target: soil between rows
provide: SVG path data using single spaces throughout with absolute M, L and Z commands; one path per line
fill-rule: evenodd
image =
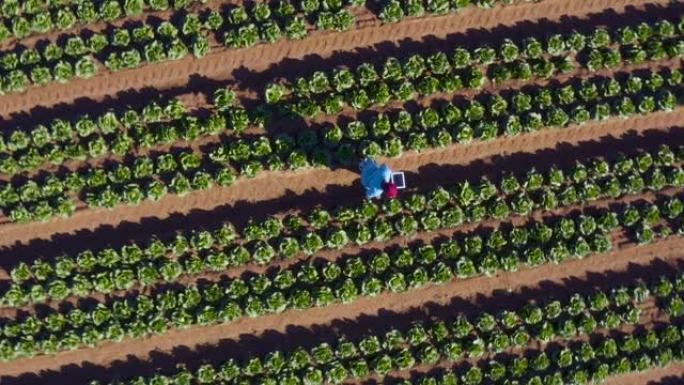
M 323 308 L 315 308 L 304 311 L 289 311 L 276 315 L 268 315 L 254 319 L 244 318 L 230 323 L 172 331 L 143 339 L 127 339 L 118 343 L 104 343 L 93 349 L 80 349 L 51 356 L 38 356 L 33 358 L 19 359 L 0 366 L 0 376 L 16 376 L 25 372 L 39 372 L 43 370 L 57 370 L 66 365 L 106 365 L 114 361 L 133 358 L 144 359 L 152 352 L 169 352 L 178 346 L 186 346 L 192 349 L 197 345 L 212 344 L 226 338 L 238 338 L 245 335 L 257 335 L 265 331 L 283 333 L 294 325 L 301 328 L 314 329 L 320 325 L 361 316 L 380 316 L 388 312 L 403 312 L 422 307 L 447 304 L 456 297 L 460 301 L 473 301 L 488 293 L 507 292 L 513 297 L 514 293 L 531 286 L 561 284 L 571 286 L 570 282 L 595 274 L 627 270 L 636 265 L 643 265 L 656 261 L 660 264 L 679 264 L 684 250 L 684 238 L 673 236 L 667 239 L 640 247 L 630 243 L 614 246 L 613 251 L 581 260 L 574 260 L 558 264 L 549 264 L 533 269 L 523 268 L 514 273 L 499 273 L 492 277 L 479 277 L 463 280 L 453 280 L 443 285 L 430 285 L 404 293 L 385 293 L 373 298 L 360 298 L 350 304 L 337 304 Z
M 660 367 L 640 373 L 632 373 L 608 378 L 603 384 L 604 385 L 644 384 L 653 385 L 680 385 L 684 383 L 684 363 L 674 363 L 664 367 Z

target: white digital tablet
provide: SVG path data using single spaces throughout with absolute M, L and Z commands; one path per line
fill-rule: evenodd
M 393 172 L 391 176 L 393 183 L 396 185 L 397 189 L 404 189 L 406 186 L 405 177 L 404 172 Z

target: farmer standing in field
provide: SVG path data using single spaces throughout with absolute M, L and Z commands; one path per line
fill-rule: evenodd
M 389 198 L 396 198 L 398 191 L 397 187 L 392 180 L 392 171 L 386 164 L 378 165 L 374 159 L 366 158 L 360 162 L 361 182 L 365 189 L 367 199 L 372 199 L 380 197 L 383 193 Z

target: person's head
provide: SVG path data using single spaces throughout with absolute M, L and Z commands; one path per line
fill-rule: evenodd
M 383 184 L 383 187 L 384 195 L 389 198 L 394 198 L 397 196 L 398 192 L 397 185 L 392 182 L 387 182 Z

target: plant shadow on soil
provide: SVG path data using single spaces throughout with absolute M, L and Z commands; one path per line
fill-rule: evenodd
M 492 313 L 517 309 L 529 302 L 545 303 L 551 300 L 566 300 L 574 293 L 589 294 L 597 289 L 607 291 L 623 284 L 632 285 L 639 281 L 652 281 L 663 275 L 672 277 L 680 273 L 684 263 L 684 258 L 673 261 L 657 259 L 648 264 L 631 264 L 623 271 L 588 272 L 584 277 L 570 276 L 559 282 L 544 280 L 516 291 L 497 290 L 489 294 L 478 294 L 473 300 L 454 297 L 445 305 L 429 301 L 422 306 L 399 313 L 382 309 L 373 312 L 338 319 L 329 324 L 297 325 L 287 326 L 285 334 L 271 329 L 258 334 L 243 334 L 237 339 L 224 339 L 215 344 L 191 346 L 177 346 L 169 352 L 151 351 L 147 360 L 130 355 L 123 360 L 116 360 L 105 367 L 86 362 L 66 365 L 58 370 L 49 370 L 17 376 L 0 378 L 0 382 L 7 385 L 26 385 L 50 383 L 86 384 L 91 379 L 111 380 L 123 376 L 127 378 L 142 375 L 146 376 L 156 373 L 168 373 L 180 363 L 185 363 L 191 370 L 205 363 L 218 364 L 230 358 L 240 360 L 257 355 L 261 356 L 270 351 L 276 349 L 286 352 L 297 346 L 311 348 L 323 342 L 335 344 L 342 338 L 356 341 L 371 333 L 383 333 L 393 328 L 406 329 L 416 322 L 440 319 L 453 320 L 458 313 L 471 317 L 483 311 Z M 663 379 L 662 385 L 678 383 Z M 391 324 L 386 320 L 391 319 Z
M 253 202 L 245 200 L 219 206 L 208 210 L 194 209 L 188 213 L 172 213 L 168 218 L 146 217 L 137 222 L 122 222 L 116 225 L 103 225 L 93 230 L 81 230 L 71 233 L 54 234 L 48 239 L 34 239 L 27 243 L 16 243 L 0 249 L 0 269 L 8 271 L 22 261 L 29 263 L 38 258 L 51 259 L 64 254 L 73 255 L 90 246 L 95 248 L 118 247 L 133 242 L 144 242 L 152 233 L 163 240 L 172 239 L 176 233 L 197 229 L 214 230 L 229 220 L 239 230 L 251 219 L 262 220 L 269 215 L 296 212 L 307 212 L 316 207 L 332 209 L 343 202 L 347 205 L 359 204 L 363 199 L 362 188 L 358 179 L 352 185 L 328 185 L 323 191 L 311 189 L 301 194 L 289 190 L 276 199 Z M 569 167 L 579 160 L 605 155 L 607 147 L 616 155 L 620 153 L 633 154 L 638 151 L 654 149 L 663 144 L 673 146 L 684 145 L 684 129 L 676 126 L 666 130 L 648 130 L 641 133 L 629 131 L 619 137 L 607 136 L 574 144 L 560 143 L 553 147 L 532 152 L 520 152 L 512 154 L 501 154 L 464 164 L 429 164 L 414 171 L 405 171 L 410 188 L 401 194 L 431 189 L 438 185 L 452 185 L 464 180 L 475 181 L 485 176 L 496 183 L 503 175 L 520 173 L 532 167 L 543 172 L 552 166 Z M 0 287 L 9 283 L 0 281 Z M 548 163 L 540 160 L 553 160 Z
M 648 382 L 647 385 L 679 385 L 684 384 L 684 376 L 667 376 L 660 379 L 651 381 Z

